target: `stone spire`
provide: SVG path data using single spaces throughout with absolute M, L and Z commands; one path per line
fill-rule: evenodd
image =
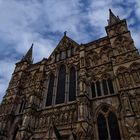
M 112 25 L 120 21 L 119 17 L 114 15 L 114 14 L 111 10 L 110 8 L 109 10 L 109 16 L 108 25 Z
M 30 48 L 26 54 L 25 57 L 24 55 L 21 61 L 26 61 L 32 63 L 32 55 L 33 47 L 33 43 Z

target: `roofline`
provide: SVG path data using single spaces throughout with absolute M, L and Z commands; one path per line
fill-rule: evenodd
M 108 36 L 104 36 L 106 37 L 102 37 L 96 40 L 92 41 L 88 43 L 83 44 L 81 45 L 88 46 L 89 46 L 95 43 L 99 42 L 103 40 L 108 39 Z

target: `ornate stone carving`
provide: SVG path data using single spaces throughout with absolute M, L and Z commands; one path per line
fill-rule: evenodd
M 122 102 L 122 106 L 124 113 L 124 115 L 128 115 L 132 114 L 132 111 L 129 98 L 128 95 L 128 93 L 121 93 L 121 96 L 120 97 Z
M 126 118 L 125 121 L 126 125 L 125 125 L 129 134 L 129 140 L 139 140 L 140 138 L 140 133 L 139 135 L 140 129 L 140 127 L 136 121 L 135 118 Z

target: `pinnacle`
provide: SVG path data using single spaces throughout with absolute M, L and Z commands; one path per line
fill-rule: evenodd
M 119 17 L 118 16 L 114 16 L 116 15 L 110 10 L 112 9 L 109 9 L 109 16 L 108 25 L 112 25 L 118 22 L 119 21 L 120 21 Z
M 32 61 L 32 56 L 33 46 L 33 42 L 29 50 L 28 51 L 25 56 L 24 55 L 21 61 L 26 61 L 31 63 Z

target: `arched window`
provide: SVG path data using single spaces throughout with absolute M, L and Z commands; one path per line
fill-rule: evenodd
M 76 98 L 76 71 L 74 67 L 73 66 L 70 70 L 70 74 L 69 85 L 69 101 L 74 101 Z
M 116 116 L 114 113 L 110 112 L 108 116 L 108 123 L 109 127 L 110 137 L 112 140 L 120 140 L 121 139 L 120 135 L 119 128 Z
M 99 140 L 107 140 L 108 138 L 107 126 L 105 116 L 104 118 L 103 114 L 99 114 L 97 120 L 98 128 Z
M 50 76 L 48 90 L 46 102 L 46 106 L 48 106 L 52 105 L 53 94 L 54 80 L 54 75 L 52 73 Z
M 114 93 L 114 89 L 113 84 L 111 79 L 110 78 L 106 81 L 108 82 L 109 91 L 112 95 Z
M 101 111 L 98 116 L 97 119 L 98 134 L 99 140 L 109 140 L 107 139 L 116 140 L 121 140 L 121 138 L 119 128 L 118 122 L 117 118 L 115 114 L 109 110 L 107 106 L 103 106 L 101 109 Z
M 104 95 L 107 95 L 108 93 L 107 81 L 104 79 L 103 78 L 102 83 Z
M 65 99 L 65 86 L 66 74 L 66 70 L 65 65 L 62 65 L 60 68 L 58 78 L 57 88 L 56 99 L 56 104 L 64 103 Z
M 91 83 L 91 88 L 92 94 L 92 98 L 96 97 L 96 94 L 95 83 Z
M 101 89 L 100 82 L 98 81 L 96 82 L 97 94 L 99 96 L 101 96 Z

